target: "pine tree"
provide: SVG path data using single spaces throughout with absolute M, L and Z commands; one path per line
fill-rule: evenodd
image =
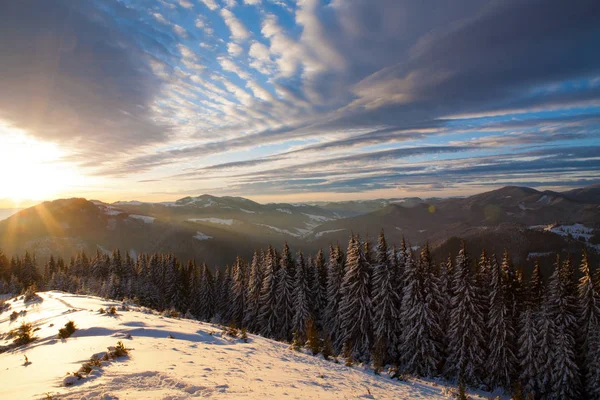
M 486 360 L 486 370 L 489 375 L 489 380 L 491 388 L 496 388 L 500 387 L 506 390 L 510 390 L 515 368 L 516 360 L 513 346 L 514 332 L 513 322 L 509 310 L 510 299 L 506 299 L 509 290 L 508 281 L 509 277 L 505 275 L 503 269 L 502 271 L 493 256 L 491 267 L 491 278 L 490 282 L 491 290 L 489 298 L 489 316 L 487 324 L 487 330 L 489 334 L 488 349 L 489 355 Z
M 533 272 L 529 282 L 529 296 L 528 300 L 534 312 L 536 312 L 540 310 L 542 306 L 544 295 L 544 286 L 541 274 L 539 262 L 540 261 L 536 260 L 534 266 Z
M 594 351 L 594 341 L 597 334 L 596 330 L 600 327 L 600 297 L 591 276 L 587 254 L 583 252 L 580 268 L 581 277 L 579 281 L 578 291 L 579 321 L 578 325 L 579 329 L 580 357 L 582 363 L 584 375 L 586 379 L 586 391 L 588 396 L 593 397 L 596 391 L 596 395 L 600 394 L 600 390 L 595 385 L 598 381 L 593 377 L 598 375 L 598 371 L 589 370 L 599 363 L 592 358 L 598 355 L 597 351 Z M 588 376 L 592 376 L 592 386 L 588 380 Z
M 275 337 L 278 328 L 277 323 L 277 290 L 276 292 L 277 284 L 276 276 L 277 270 L 277 262 L 274 250 L 269 246 L 265 259 L 265 265 L 264 276 L 261 288 L 260 301 L 261 302 L 259 319 L 261 322 L 261 332 L 264 337 Z
M 591 400 L 596 400 L 600 399 L 600 323 L 596 322 L 596 326 L 590 326 L 589 329 L 587 344 L 586 362 L 587 372 L 585 376 L 586 386 L 586 396 Z
M 573 271 L 568 260 L 561 265 L 558 255 L 554 272 L 549 281 L 548 313 L 553 322 L 553 328 L 551 347 L 552 354 L 551 361 L 552 370 L 549 397 L 559 399 L 576 399 L 579 395 L 579 373 L 576 361 L 576 316 L 575 305 L 576 299 L 572 293 Z
M 230 310 L 230 324 L 236 327 L 241 327 L 243 320 L 246 306 L 245 301 L 247 288 L 246 269 L 246 263 L 238 256 L 233 267 L 232 278 L 231 298 L 229 306 Z
M 480 304 L 474 284 L 470 266 L 471 261 L 467 253 L 464 242 L 457 257 L 453 279 L 453 292 L 451 318 L 449 330 L 449 355 L 446 366 L 450 374 L 466 384 L 477 384 L 480 380 L 480 369 L 484 362 L 483 321 L 483 316 L 480 308 Z
M 522 323 L 521 334 L 519 337 L 519 356 L 521 371 L 520 377 L 521 386 L 523 394 L 526 399 L 535 399 L 537 391 L 537 382 L 538 368 L 536 355 L 538 348 L 536 343 L 538 336 L 535 320 L 535 315 L 530 305 L 522 316 Z
M 376 252 L 376 263 L 373 269 L 373 283 L 372 287 L 374 340 L 377 344 L 382 362 L 386 363 L 396 359 L 398 350 L 399 340 L 398 335 L 401 331 L 400 320 L 400 307 L 401 303 L 394 285 L 394 270 L 388 252 L 388 246 L 383 231 L 380 232 Z
M 338 244 L 335 248 L 330 247 L 330 255 L 328 264 L 327 285 L 327 305 L 324 316 L 325 328 L 335 346 L 335 350 L 339 351 L 341 347 L 336 346 L 340 342 L 338 339 L 341 334 L 341 321 L 339 313 L 339 308 L 342 297 L 342 284 L 345 272 L 344 255 Z
M 295 272 L 296 270 L 294 261 L 287 243 L 285 243 L 281 256 L 279 269 L 276 276 L 276 295 L 277 299 L 276 308 L 277 328 L 278 326 L 277 338 L 286 341 L 290 341 L 293 332 L 292 327 L 294 312 L 292 300 L 292 296 L 294 285 Z
M 249 280 L 247 292 L 246 309 L 243 324 L 246 327 L 252 332 L 256 332 L 258 330 L 259 326 L 258 316 L 260 311 L 260 294 L 263 278 L 264 278 L 263 273 L 264 253 L 255 251 L 251 263 Z
M 299 251 L 296 264 L 296 274 L 293 292 L 293 305 L 294 311 L 292 325 L 292 330 L 300 335 L 300 340 L 305 341 L 307 338 L 307 322 L 310 318 L 309 299 L 311 292 L 308 283 L 307 274 L 308 270 L 305 264 L 302 252 Z
M 422 249 L 418 264 L 414 262 L 410 253 L 406 254 L 405 269 L 405 285 L 401 311 L 401 319 L 403 323 L 400 351 L 405 372 L 416 374 L 420 376 L 435 376 L 441 363 L 441 343 L 442 335 L 436 313 L 438 307 L 435 292 L 437 290 L 436 285 L 433 281 L 433 269 L 428 244 Z
M 339 309 L 341 324 L 340 335 L 337 340 L 339 345 L 348 344 L 353 358 L 359 361 L 369 361 L 372 342 L 372 315 L 370 293 L 370 267 L 362 251 L 359 238 L 351 237 L 348 248 L 346 260 L 346 271 L 342 285 L 342 297 Z

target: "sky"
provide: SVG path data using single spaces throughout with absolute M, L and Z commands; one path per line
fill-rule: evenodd
M 198 194 L 239 195 L 259 201 L 343 200 L 389 197 L 467 195 L 510 184 L 559 190 L 600 183 L 600 1 L 512 0 L 493 1 L 479 0 L 111 0 L 0 1 L 0 194 L 0 205 L 62 197 L 87 197 L 106 201 L 129 200 L 162 201 Z

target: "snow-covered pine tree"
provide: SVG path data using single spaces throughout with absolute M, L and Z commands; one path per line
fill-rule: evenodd
M 342 344 L 347 344 L 354 360 L 365 362 L 369 361 L 372 343 L 372 317 L 371 302 L 369 290 L 370 286 L 370 266 L 365 258 L 359 238 L 352 236 L 349 242 L 346 260 L 346 270 L 342 284 L 342 297 L 339 308 L 340 327 L 340 334 L 338 338 L 338 346 L 342 348 Z
M 446 261 L 441 263 L 439 269 L 440 273 L 439 274 L 440 290 L 442 297 L 442 301 L 440 313 L 440 328 L 443 332 L 447 332 L 450 324 L 450 318 L 451 302 L 453 295 L 452 288 L 453 266 L 452 257 L 449 255 Z M 443 352 L 447 355 L 447 343 L 446 338 L 444 338 Z
M 448 373 L 463 383 L 473 385 L 480 382 L 480 371 L 484 361 L 485 346 L 482 333 L 484 328 L 483 317 L 480 306 L 481 302 L 477 297 L 477 291 L 474 284 L 473 274 L 471 270 L 471 260 L 466 251 L 464 241 L 457 257 L 454 269 L 453 284 L 452 288 L 454 295 L 452 299 L 452 307 L 448 341 L 449 345 L 449 354 L 446 366 Z
M 205 263 L 203 264 L 201 269 L 198 287 L 198 297 L 196 313 L 197 318 L 204 321 L 210 321 L 214 315 L 216 302 L 215 293 L 215 280 L 210 270 Z M 216 279 L 218 282 L 219 278 Z
M 247 287 L 246 270 L 246 263 L 238 256 L 232 270 L 232 280 L 231 297 L 229 306 L 230 308 L 230 324 L 232 324 L 236 327 L 241 327 L 243 322 L 245 306 L 245 300 Z
M 509 287 L 507 281 L 510 278 L 504 274 L 505 270 L 501 269 L 496 260 L 495 256 L 492 256 L 490 276 L 489 315 L 487 323 L 488 339 L 488 356 L 486 360 L 486 366 L 485 370 L 489 378 L 489 383 L 492 388 L 504 388 L 507 392 L 511 389 L 513 377 L 515 373 L 516 358 L 513 343 L 515 337 L 513 323 L 509 309 L 510 303 L 510 298 L 507 299 Z
M 534 264 L 534 268 L 529 282 L 528 301 L 532 308 L 534 312 L 539 312 L 542 306 L 544 295 L 544 286 L 541 274 L 539 262 L 537 259 Z
M 341 322 L 339 314 L 339 307 L 342 297 L 342 284 L 345 272 L 344 255 L 339 245 L 334 248 L 330 246 L 330 255 L 328 264 L 327 285 L 327 306 L 325 310 L 324 322 L 325 328 L 331 338 L 332 343 L 334 343 L 334 350 L 339 352 L 341 348 L 341 343 L 338 348 Z
M 505 250 L 501 266 L 501 270 L 503 275 L 504 288 L 504 296 L 507 304 L 509 315 L 512 321 L 512 326 L 514 327 L 518 326 L 521 308 L 522 306 L 521 301 L 521 289 L 520 287 L 521 283 L 520 276 L 510 258 L 507 250 Z M 514 341 L 512 342 L 513 349 L 515 347 Z M 516 336 L 510 339 L 513 341 Z
M 222 280 L 220 285 L 218 289 L 220 291 L 219 298 L 219 302 L 216 306 L 216 310 L 215 314 L 219 323 L 225 324 L 229 324 L 230 320 L 231 310 L 230 306 L 231 302 L 233 280 L 232 277 L 232 268 L 228 265 L 227 265 L 222 276 Z
M 597 323 L 596 326 L 590 326 L 587 343 L 586 364 L 587 370 L 585 378 L 586 386 L 586 398 L 593 400 L 600 400 L 600 323 Z
M 541 307 L 535 322 L 537 335 L 536 342 L 537 346 L 536 365 L 535 370 L 537 374 L 536 383 L 537 394 L 543 398 L 548 398 L 551 391 L 553 363 L 554 337 L 555 330 L 553 317 L 550 312 L 549 305 L 548 294 L 544 294 Z
M 255 251 L 252 260 L 246 298 L 246 308 L 243 323 L 245 327 L 252 332 L 257 332 L 259 324 L 258 317 L 260 310 L 260 293 L 264 276 L 263 273 L 264 253 Z
M 518 355 L 521 372 L 519 378 L 521 385 L 521 390 L 525 399 L 535 399 L 537 392 L 537 377 L 538 373 L 537 368 L 537 343 L 538 333 L 536 327 L 535 315 L 530 304 L 526 310 L 523 314 L 522 312 L 521 332 L 518 343 L 519 347 Z
M 274 250 L 269 246 L 268 250 L 265 256 L 265 263 L 264 276 L 261 288 L 260 301 L 260 312 L 259 317 L 260 325 L 260 330 L 263 336 L 272 338 L 278 333 L 277 316 L 277 290 L 276 292 L 277 282 L 276 278 L 278 261 Z
M 307 338 L 307 322 L 310 318 L 309 298 L 311 295 L 311 291 L 308 282 L 308 271 L 301 250 L 298 254 L 296 264 L 296 273 L 293 291 L 293 305 L 294 311 L 292 323 L 292 331 L 297 333 L 301 342 L 305 342 Z
M 433 268 L 428 245 L 426 244 L 422 250 L 418 262 L 414 262 L 411 252 L 407 252 L 405 260 L 405 284 L 401 310 L 402 330 L 400 353 L 403 367 L 406 372 L 422 376 L 436 376 L 442 360 L 441 355 L 441 349 L 442 333 L 439 326 L 435 293 L 431 292 L 438 290 L 433 280 Z
M 323 316 L 325 311 L 327 307 L 327 291 L 328 273 L 328 269 L 323 250 L 320 248 L 315 259 L 315 267 L 318 274 L 319 291 L 318 309 L 314 310 L 315 318 L 316 318 L 315 323 L 317 330 L 319 331 L 323 330 L 324 326 Z M 314 293 L 318 290 L 314 289 Z
M 397 306 L 402 303 L 398 297 L 398 292 L 394 286 L 395 280 L 395 272 L 391 262 L 385 237 L 384 232 L 381 231 L 376 249 L 376 261 L 373 271 L 372 296 L 374 341 L 380 354 L 381 359 L 384 364 L 395 361 L 398 355 L 398 350 L 399 340 L 398 336 L 401 330 L 400 321 L 400 308 Z
M 593 359 L 599 355 L 597 349 L 593 349 L 594 345 L 599 345 L 593 343 L 599 333 L 595 332 L 600 326 L 600 296 L 591 276 L 588 257 L 584 250 L 582 257 L 580 268 L 581 277 L 579 281 L 578 290 L 578 294 L 579 318 L 578 322 L 579 328 L 579 343 L 580 345 L 579 358 L 582 362 L 582 371 L 585 377 L 585 391 L 587 396 L 591 398 L 600 394 L 600 390 L 595 385 L 599 382 L 593 377 L 598 377 L 599 371 L 589 370 L 592 368 L 597 367 L 600 362 Z M 592 376 L 592 382 L 588 382 L 588 376 Z
M 281 255 L 279 269 L 276 275 L 276 295 L 277 299 L 276 308 L 277 328 L 278 326 L 277 339 L 285 341 L 290 341 L 292 337 L 292 325 L 294 313 L 292 294 L 294 289 L 295 269 L 295 263 L 286 242 Z
M 475 277 L 475 282 L 478 293 L 478 297 L 481 302 L 481 307 L 484 323 L 487 328 L 488 324 L 490 306 L 491 280 L 491 275 L 492 267 L 490 258 L 487 255 L 484 248 L 480 257 L 477 263 Z M 484 343 L 489 343 L 489 332 L 486 328 L 483 332 Z M 495 254 L 491 257 L 495 258 Z
M 552 357 L 552 375 L 549 397 L 554 399 L 577 399 L 580 393 L 579 371 L 576 361 L 576 298 L 573 294 L 571 286 L 574 280 L 572 268 L 568 260 L 561 265 L 558 255 L 554 272 L 549 281 L 548 312 L 553 321 L 554 330 L 551 343 Z

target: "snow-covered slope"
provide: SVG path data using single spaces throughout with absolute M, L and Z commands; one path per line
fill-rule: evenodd
M 45 398 L 47 392 L 54 398 L 69 399 L 179 399 L 202 397 L 230 399 L 246 398 L 251 399 L 338 399 L 371 398 L 381 399 L 448 398 L 453 390 L 433 381 L 411 380 L 405 382 L 375 375 L 370 370 L 359 367 L 348 367 L 307 354 L 291 350 L 287 345 L 251 335 L 247 342 L 224 335 L 218 326 L 191 320 L 164 317 L 147 309 L 132 307 L 127 311 L 121 309 L 121 304 L 99 298 L 52 291 L 39 294 L 43 302 L 24 304 L 22 298 L 8 301 L 11 307 L 0 314 L 0 346 L 11 344 L 4 334 L 27 321 L 34 325 L 38 339 L 28 345 L 0 354 L 0 398 L 11 399 Z M 131 350 L 130 357 L 117 359 L 92 372 L 89 376 L 69 387 L 63 385 L 64 376 L 75 371 L 93 355 L 115 345 L 120 340 Z M 70 338 L 63 340 L 57 338 L 58 329 L 70 320 L 74 321 L 78 329 Z M 108 309 L 117 306 L 117 316 L 98 313 L 99 308 Z M 9 314 L 26 310 L 26 314 L 11 323 Z M 25 365 L 25 354 L 31 364 Z

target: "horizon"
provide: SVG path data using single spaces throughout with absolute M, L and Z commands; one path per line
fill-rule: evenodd
M 420 198 L 423 200 L 438 199 L 463 198 L 494 191 L 509 187 L 513 187 L 533 189 L 539 192 L 551 191 L 560 193 L 560 188 L 535 188 L 527 186 L 511 185 L 493 187 L 484 187 L 485 190 L 481 190 L 465 194 L 461 194 L 441 196 L 417 195 L 394 197 L 351 198 L 335 200 L 314 200 L 290 201 L 260 201 L 247 196 L 233 196 L 227 195 L 219 196 L 208 193 L 204 193 L 196 195 L 191 194 L 186 196 L 156 201 L 145 201 L 137 199 L 119 199 L 111 201 L 107 201 L 99 199 L 76 196 L 61 197 L 39 200 L 27 199 L 17 203 L 9 199 L 0 199 L 0 210 L 20 210 L 38 205 L 45 202 L 50 202 L 58 200 L 64 200 L 80 198 L 89 201 L 99 201 L 106 204 L 136 202 L 153 204 L 170 203 L 188 197 L 195 198 L 204 196 L 221 197 L 234 197 L 246 199 L 262 205 L 287 203 L 292 204 L 298 204 L 348 202 L 370 201 L 400 199 L 413 198 Z M 587 186 L 571 187 L 567 188 L 573 190 L 599 186 L 599 184 L 585 185 Z
M 0 208 L 74 196 L 110 203 L 127 199 L 158 203 L 201 193 L 244 197 L 260 203 L 359 200 L 401 197 L 447 197 L 466 196 L 509 185 L 560 191 L 600 183 L 600 54 L 594 50 L 600 39 L 597 5 L 593 0 L 569 4 L 556 0 L 460 2 L 450 4 L 440 1 L 433 5 L 389 0 L 345 2 L 341 0 L 161 0 L 141 3 L 128 0 L 102 0 L 87 2 L 25 0 L 0 4 L 0 111 L 0 165 L 4 179 L 0 191 Z

